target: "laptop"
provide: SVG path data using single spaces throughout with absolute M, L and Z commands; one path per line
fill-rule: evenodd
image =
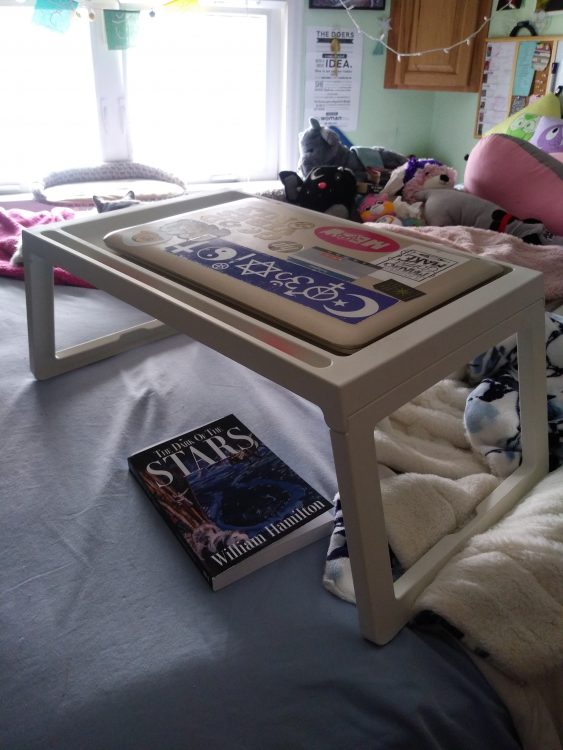
M 508 271 L 509 267 L 429 242 L 386 230 L 385 226 L 363 225 L 267 198 L 244 197 L 236 200 L 109 232 L 103 237 L 107 247 L 145 266 L 169 276 L 236 308 L 336 353 L 352 353 L 403 325 Z

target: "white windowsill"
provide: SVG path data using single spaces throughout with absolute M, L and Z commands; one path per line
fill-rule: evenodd
M 283 191 L 283 186 L 280 180 L 267 180 L 263 181 L 247 181 L 243 182 L 239 181 L 218 183 L 195 183 L 186 185 L 186 195 L 190 195 L 196 193 L 211 193 L 226 190 L 230 190 L 239 191 L 252 194 L 256 194 L 271 191 Z M 57 204 L 50 204 L 41 202 L 36 200 L 32 192 L 23 192 L 19 193 L 14 193 L 0 194 L 0 206 L 6 208 L 19 208 L 36 211 L 45 210 L 53 207 Z

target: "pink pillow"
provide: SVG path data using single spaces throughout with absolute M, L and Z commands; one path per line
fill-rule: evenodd
M 548 230 L 559 235 L 563 234 L 563 163 L 527 141 L 504 134 L 496 133 L 482 138 L 469 155 L 464 177 L 464 190 L 495 203 L 505 210 L 522 219 L 529 218 L 536 218 L 543 222 Z

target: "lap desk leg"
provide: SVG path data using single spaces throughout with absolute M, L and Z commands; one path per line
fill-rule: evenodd
M 335 355 L 223 305 L 124 260 L 114 258 L 100 248 L 81 249 L 72 239 L 50 229 L 27 236 L 24 245 L 30 362 L 36 378 L 48 378 L 116 354 L 138 344 L 176 332 L 185 333 L 320 406 L 330 431 L 336 472 L 345 521 L 361 631 L 364 637 L 381 645 L 389 641 L 409 619 L 415 599 L 443 565 L 472 536 L 498 521 L 548 470 L 546 414 L 543 282 L 540 274 L 519 267 L 348 356 Z M 480 504 L 475 517 L 456 533 L 443 538 L 395 583 L 392 579 L 374 443 L 374 427 L 384 417 L 474 357 L 515 332 L 518 340 L 523 465 Z M 159 320 L 57 353 L 55 346 L 52 265 L 59 265 Z
M 366 638 L 380 644 L 388 642 L 409 619 L 415 600 L 449 558 L 462 548 L 470 537 L 487 529 L 513 507 L 546 473 L 548 468 L 545 382 L 545 329 L 543 304 L 540 302 L 506 321 L 479 332 L 469 341 L 453 337 L 458 346 L 457 350 L 444 348 L 434 362 L 414 366 L 428 342 L 423 342 L 409 350 L 411 375 L 349 417 L 347 431 L 332 429 L 331 434 L 361 629 Z M 373 433 L 374 427 L 380 420 L 470 359 L 515 332 L 518 337 L 521 429 L 523 456 L 522 465 L 479 505 L 476 515 L 462 529 L 443 538 L 394 583 L 392 578 L 384 520 Z

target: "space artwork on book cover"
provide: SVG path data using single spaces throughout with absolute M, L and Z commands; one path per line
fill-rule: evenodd
M 284 462 L 235 416 L 231 414 L 136 453 L 128 458 L 129 468 L 167 523 L 213 588 L 220 588 L 262 565 L 329 533 L 332 525 L 332 503 L 324 498 Z

